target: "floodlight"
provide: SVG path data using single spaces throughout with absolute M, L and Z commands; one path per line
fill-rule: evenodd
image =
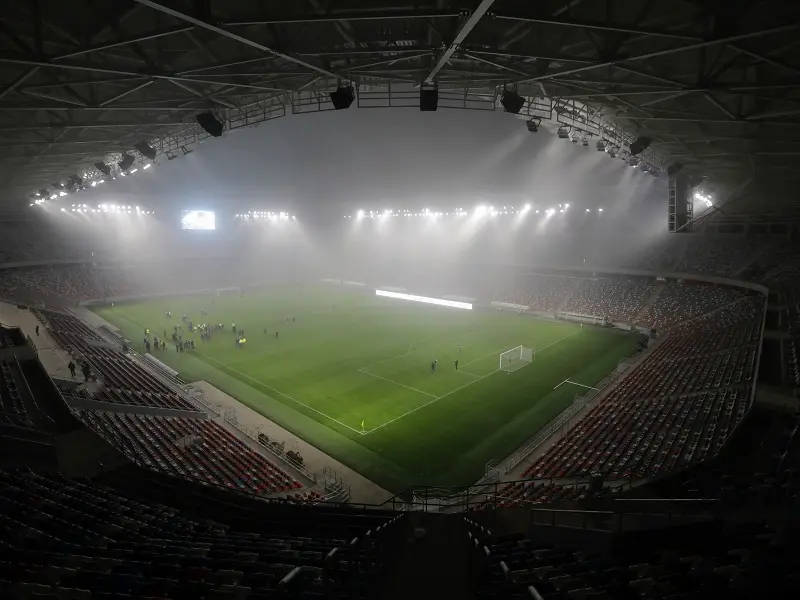
M 483 205 L 478 205 L 474 210 L 474 214 L 476 217 L 480 217 L 486 214 L 488 209 L 487 208 L 487 207 Z
M 567 202 L 564 206 L 565 209 L 568 209 L 570 206 L 569 202 L 568 204 Z
M 582 145 L 586 147 L 590 146 L 589 145 L 589 139 L 588 135 L 584 135 L 582 139 Z
M 62 190 L 59 194 L 60 197 L 66 196 L 67 194 L 67 192 L 63 191 Z
M 569 134 L 570 132 L 568 128 L 564 126 L 560 126 L 558 130 L 557 129 L 557 134 L 560 139 L 567 139 L 569 138 Z
M 362 219 L 364 216 L 364 211 L 362 210 L 358 210 L 356 215 L 358 219 Z
M 130 174 L 133 174 L 137 172 L 139 170 L 136 168 L 130 170 Z
M 222 135 L 224 127 L 224 123 L 217 118 L 212 112 L 208 112 L 204 113 L 196 114 L 195 118 L 199 126 L 209 134 L 214 137 L 219 137 Z M 184 149 L 184 154 L 188 153 Z
M 603 212 L 603 208 L 598 208 L 598 212 Z
M 650 146 L 651 139 L 643 136 L 638 138 L 630 144 L 630 155 L 638 155 Z
M 91 187 L 95 187 L 97 184 L 96 180 L 91 182 Z
M 123 172 L 128 170 L 134 163 L 135 159 L 131 154 L 123 153 L 122 157 L 118 163 L 118 168 Z
M 586 212 L 590 212 L 590 209 L 588 208 L 586 208 Z
M 154 160 L 156 156 L 156 150 L 151 147 L 148 143 L 143 141 L 138 143 L 133 146 L 138 151 L 145 157 L 151 160 Z
M 153 164 L 149 163 L 145 165 L 144 165 L 143 169 L 147 169 L 151 167 L 152 165 Z
M 512 90 L 504 90 L 501 100 L 501 104 L 504 108 L 505 111 L 514 114 L 518 114 L 523 107 L 526 101 L 524 97 L 521 96 Z
M 55 194 L 53 194 L 48 198 L 52 200 L 57 199 L 58 195 L 54 193 Z
M 337 90 L 329 94 L 332 104 L 336 110 L 341 110 L 349 108 L 355 98 L 355 94 L 352 86 L 339 86 Z
M 596 144 L 596 147 L 597 151 L 605 151 L 606 149 L 606 141 L 604 140 L 598 140 Z

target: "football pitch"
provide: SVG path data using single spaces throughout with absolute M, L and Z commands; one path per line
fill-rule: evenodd
M 619 360 L 633 353 L 641 335 L 489 310 L 460 310 L 377 297 L 365 291 L 318 285 L 293 285 L 227 295 L 182 296 L 127 302 L 92 309 L 117 327 L 141 351 L 145 326 L 160 338 L 186 315 L 195 324 L 222 323 L 225 327 L 206 342 L 184 330 L 184 338 L 195 338 L 196 352 L 178 353 L 168 342 L 166 352 L 153 353 L 189 381 L 205 380 L 386 488 L 396 493 L 414 485 L 466 485 L 480 478 L 488 461 L 500 461 L 613 370 Z M 533 362 L 511 373 L 499 369 L 501 353 L 521 345 L 535 349 Z M 247 343 L 237 349 L 230 324 L 244 329 Z

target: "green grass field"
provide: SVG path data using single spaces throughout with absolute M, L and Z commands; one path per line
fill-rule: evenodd
M 611 372 L 620 360 L 633 352 L 641 337 L 635 334 L 483 310 L 466 311 L 376 297 L 362 291 L 320 286 L 291 286 L 238 295 L 170 297 L 93 308 L 140 348 L 145 326 L 160 337 L 186 314 L 195 323 L 223 323 L 226 330 L 216 333 L 210 342 L 201 342 L 196 333 L 197 351 L 177 354 L 174 345 L 156 355 L 188 381 L 205 380 L 395 493 L 414 485 L 462 486 L 478 480 L 489 460 L 501 460 L 561 412 L 569 403 Z M 499 370 L 499 354 L 520 345 L 535 348 L 535 361 L 512 373 Z M 232 322 L 245 329 L 247 345 L 237 349 L 230 328 Z M 430 373 L 431 360 L 439 360 L 436 374 Z M 296 317 L 296 323 L 281 321 L 285 317 Z M 167 310 L 173 312 L 173 320 L 164 318 Z

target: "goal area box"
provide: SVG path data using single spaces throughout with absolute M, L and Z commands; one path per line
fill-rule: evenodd
M 531 363 L 534 359 L 535 354 L 533 348 L 518 346 L 510 350 L 504 352 L 500 354 L 500 362 L 499 369 L 511 373 Z

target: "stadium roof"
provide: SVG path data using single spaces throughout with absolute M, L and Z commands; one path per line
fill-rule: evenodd
M 432 0 L 412 3 L 386 0 L 190 0 L 6 0 L 0 30 L 0 174 L 11 199 L 23 199 L 74 174 L 91 176 L 97 161 L 115 162 L 138 142 L 147 141 L 160 153 L 179 154 L 207 134 L 194 122 L 197 113 L 213 111 L 230 130 L 285 115 L 331 109 L 329 93 L 342 84 L 355 87 L 358 107 L 419 106 L 419 87 L 439 86 L 439 108 L 499 109 L 503 89 L 513 89 L 528 100 L 520 115 L 553 130 L 560 124 L 624 146 L 642 135 L 653 139 L 643 158 L 663 171 L 676 161 L 717 187 L 720 194 L 736 194 L 752 181 L 796 179 L 800 170 L 800 2 L 784 0 Z

